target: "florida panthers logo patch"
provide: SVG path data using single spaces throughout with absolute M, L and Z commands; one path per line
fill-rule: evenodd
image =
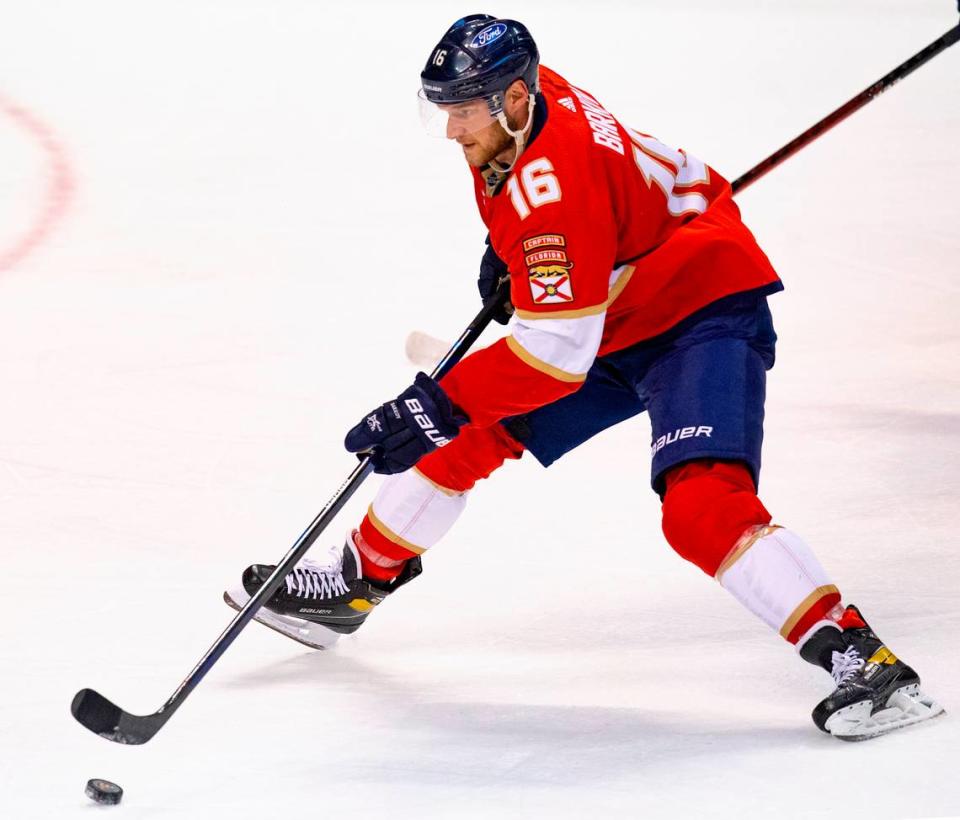
M 571 302 L 574 298 L 569 270 L 564 265 L 543 265 L 530 268 L 529 283 L 534 304 L 550 304 Z
M 523 243 L 524 261 L 528 271 L 529 283 L 533 300 L 536 305 L 565 303 L 572 302 L 574 298 L 570 271 L 574 264 L 568 257 L 566 237 L 562 234 L 548 233 L 526 238 Z

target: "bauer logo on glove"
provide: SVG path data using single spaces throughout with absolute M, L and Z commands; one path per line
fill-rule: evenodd
M 415 414 L 413 417 L 416 422 L 424 431 L 426 437 L 438 447 L 442 447 L 450 443 L 450 439 L 443 436 L 429 416 L 424 412 L 424 408 L 418 400 L 412 398 L 404 400 L 407 408 L 411 413 Z
M 345 440 L 346 449 L 362 457 L 369 455 L 375 472 L 389 474 L 402 472 L 414 466 L 423 456 L 449 443 L 459 432 L 459 428 L 468 422 L 467 417 L 453 405 L 440 385 L 424 373 L 418 373 L 414 383 L 396 399 L 365 415 L 364 419 L 349 431 Z

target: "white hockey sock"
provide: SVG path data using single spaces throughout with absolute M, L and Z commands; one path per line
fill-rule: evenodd
M 441 487 L 414 468 L 403 473 L 390 476 L 385 480 L 367 513 L 368 521 L 381 537 L 416 554 L 422 553 L 439 541 L 454 524 L 466 506 L 467 493 L 460 493 Z M 373 538 L 368 538 L 373 548 L 378 547 Z
M 805 624 L 811 616 L 816 616 L 816 622 L 828 620 L 827 613 L 840 601 L 840 594 L 810 548 L 799 536 L 785 528 L 771 526 L 755 528 L 745 533 L 717 571 L 716 578 L 739 602 L 787 639 L 795 643 L 798 637 L 807 637 L 813 624 Z M 804 627 L 802 635 L 792 635 L 800 625 Z

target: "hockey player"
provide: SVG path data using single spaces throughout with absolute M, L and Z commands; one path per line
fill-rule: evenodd
M 478 284 L 485 304 L 507 286 L 510 298 L 497 320 L 511 325 L 509 336 L 465 358 L 438 383 L 422 373 L 396 398 L 369 412 L 345 437 L 348 451 L 371 455 L 376 471 L 388 475 L 358 529 L 321 561 L 301 561 L 257 619 L 312 646 L 329 646 L 338 635 L 356 630 L 377 604 L 421 572 L 421 555 L 440 540 L 459 517 L 476 482 L 527 451 L 545 466 L 612 425 L 647 411 L 652 425 L 652 486 L 662 499 L 662 526 L 667 542 L 796 648 L 801 657 L 831 673 L 836 689 L 813 710 L 816 726 L 839 737 L 856 740 L 923 720 L 943 710 L 920 691 L 918 675 L 881 643 L 854 606 L 843 606 L 840 593 L 807 544 L 792 530 L 776 525 L 758 497 L 766 372 L 774 363 L 776 337 L 765 297 L 783 289 L 778 276 L 740 217 L 728 180 L 694 157 L 623 125 L 591 95 L 540 64 L 537 46 L 522 23 L 475 14 L 455 22 L 432 51 L 423 72 L 420 103 L 428 127 L 457 142 L 472 173 L 477 204 L 489 232 Z M 274 569 L 253 565 L 243 573 L 242 588 L 228 594 L 228 602 L 239 608 Z

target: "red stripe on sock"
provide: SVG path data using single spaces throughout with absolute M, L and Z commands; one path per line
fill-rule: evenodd
M 801 617 L 787 636 L 788 642 L 795 645 L 804 634 L 818 621 L 826 620 L 830 610 L 840 602 L 841 598 L 840 593 L 830 593 L 817 600 Z
M 417 554 L 392 541 L 373 525 L 368 515 L 365 515 L 355 540 L 361 560 L 361 566 L 364 577 L 381 581 L 390 581 L 397 577 L 403 569 L 404 563 Z M 394 566 L 383 566 L 375 562 L 377 557 L 399 562 Z

